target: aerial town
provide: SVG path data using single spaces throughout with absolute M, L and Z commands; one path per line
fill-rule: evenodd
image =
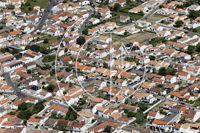
M 200 133 L 200 0 L 0 0 L 0 133 L 154 133 L 158 132 L 163 133 Z

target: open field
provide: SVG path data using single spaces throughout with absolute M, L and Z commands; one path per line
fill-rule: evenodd
M 122 35 L 117 35 L 113 34 L 112 37 L 113 41 L 113 45 L 117 45 L 122 43 L 119 43 L 122 41 L 124 44 L 125 45 L 131 40 L 133 39 L 137 41 L 142 42 L 146 40 L 144 39 L 149 39 L 155 36 L 155 34 L 154 33 L 146 32 L 141 32 L 143 33 L 138 33 L 125 37 Z
M 153 16 L 148 17 L 146 21 L 153 23 L 155 23 L 155 22 L 164 18 L 165 18 L 167 17 L 162 15 L 156 14 L 151 15 Z
M 40 9 L 46 8 L 49 1 L 50 0 L 27 0 L 25 5 L 23 6 L 21 6 L 21 10 L 24 12 L 27 12 L 28 13 L 32 11 L 34 6 L 39 6 L 42 8 Z M 30 6 L 27 6 L 28 5 Z
M 56 42 L 59 43 L 60 42 L 60 38 L 56 36 L 48 36 L 44 37 L 40 40 L 44 40 L 45 38 L 49 39 L 48 43 L 40 43 L 37 45 L 42 46 L 47 46 L 47 47 L 52 43 Z

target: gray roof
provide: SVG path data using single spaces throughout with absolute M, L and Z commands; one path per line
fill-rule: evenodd
M 10 95 L 8 98 L 10 101 L 14 100 L 19 96 L 15 95 Z
M 29 66 L 36 65 L 36 63 L 34 62 L 30 62 L 24 65 L 24 66 L 28 67 Z
M 178 115 L 180 114 L 178 113 L 173 113 L 170 115 L 166 116 L 163 120 L 167 122 L 169 122 L 173 119 Z
M 52 118 L 48 119 L 49 120 L 45 121 L 45 124 L 44 122 L 45 126 L 47 126 L 51 128 L 53 128 L 55 124 L 56 124 L 58 120 L 56 119 L 50 119 Z
M 2 108 L 0 108 L 0 112 L 2 113 L 3 112 L 7 110 L 3 108 Z

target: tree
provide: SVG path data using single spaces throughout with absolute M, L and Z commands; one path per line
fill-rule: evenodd
M 30 69 L 26 71 L 28 72 L 26 73 L 31 74 L 31 70 Z
M 124 33 L 124 36 L 128 35 L 128 32 L 126 30 Z
M 155 60 L 155 56 L 150 56 L 149 59 L 151 60 Z
M 31 117 L 32 113 L 31 110 L 27 110 L 19 112 L 20 113 L 16 116 L 21 119 L 26 119 L 27 120 Z
M 44 54 L 46 54 L 47 50 L 48 51 L 46 46 L 41 46 L 40 48 L 40 52 Z
M 86 41 L 84 37 L 82 36 L 81 36 L 77 39 L 76 43 L 80 45 L 83 45 L 85 42 Z
M 173 99 L 174 97 L 174 95 L 172 95 L 169 97 Z
M 103 132 L 107 132 L 107 133 L 111 132 L 111 128 L 113 127 L 109 126 L 106 126 Z
M 44 109 L 44 104 L 45 100 L 41 101 L 39 101 L 39 102 L 35 104 L 34 108 L 33 106 L 32 114 L 37 114 L 42 110 Z
M 88 35 L 88 28 L 84 28 L 85 29 L 81 32 L 85 35 Z
M 78 114 L 70 107 L 69 108 L 69 109 L 66 115 L 65 119 L 73 120 L 77 119 Z M 77 112 L 83 109 L 81 108 L 83 107 L 79 107 L 75 105 L 72 105 L 72 106 Z
M 52 69 L 50 72 L 51 77 L 52 76 L 55 75 L 55 69 Z
M 128 111 L 127 116 L 128 118 L 133 117 L 134 117 L 134 113 L 132 111 Z
M 52 92 L 53 92 L 53 90 L 57 87 L 55 85 L 51 84 L 47 86 L 46 89 L 47 91 Z
M 121 7 L 119 3 L 116 3 L 113 8 L 114 11 L 118 11 Z
M 185 23 L 183 21 L 179 20 L 180 21 L 176 21 L 174 26 L 176 27 L 180 27 Z
M 127 5 L 129 5 L 130 2 L 131 4 L 131 0 L 126 0 Z
M 28 0 L 25 4 L 25 6 L 30 6 L 30 2 Z
M 44 43 L 48 43 L 49 41 L 48 37 L 47 39 L 46 37 L 44 40 Z
M 10 4 L 6 6 L 8 9 L 14 9 L 16 7 L 14 5 Z
M 73 120 L 72 121 L 74 120 L 74 116 L 71 114 L 69 118 L 69 120 Z
M 195 52 L 197 48 L 197 47 L 189 45 L 187 51 L 185 52 L 191 55 L 193 55 Z
M 199 52 L 200 52 L 200 44 L 199 42 L 196 46 L 196 51 Z
M 26 45 L 25 50 L 27 50 L 31 48 L 31 46 L 30 45 Z
M 164 76 L 166 76 L 167 75 L 167 71 L 166 71 L 165 67 L 161 67 L 159 70 L 158 74 Z
M 32 104 L 27 103 L 23 102 L 22 104 L 18 105 L 18 109 L 23 111 L 28 109 Z

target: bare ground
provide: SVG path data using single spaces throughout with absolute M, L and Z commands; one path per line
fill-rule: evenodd
M 139 42 L 142 42 L 146 40 L 144 39 L 155 37 L 153 36 L 157 36 L 153 33 L 147 32 L 143 32 L 141 33 L 137 33 L 124 38 L 120 38 L 120 39 L 113 43 L 113 45 L 117 45 L 122 43 L 119 43 L 122 41 L 124 44 L 125 45 L 131 40 L 133 39 Z M 113 35 L 114 38 L 116 38 L 114 36 L 116 35 Z M 114 41 L 115 39 L 112 40 Z

